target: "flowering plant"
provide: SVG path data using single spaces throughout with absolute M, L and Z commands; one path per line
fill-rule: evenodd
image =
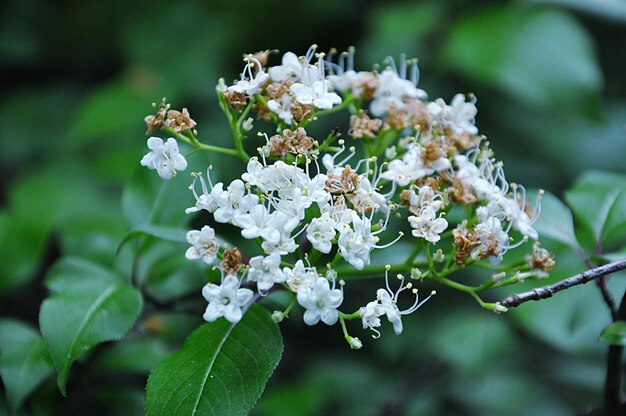
M 318 53 L 314 44 L 303 57 L 288 51 L 277 66 L 268 66 L 271 50 L 245 56 L 241 77 L 230 85 L 221 78 L 216 88 L 220 106 L 231 128 L 233 147 L 222 147 L 205 143 L 187 109 L 176 111 L 164 99 L 147 118 L 148 135 L 160 130 L 170 138 L 149 137 L 149 151 L 140 162 L 165 180 L 181 180 L 176 174 L 187 169 L 186 157 L 200 150 L 242 159 L 247 169 L 231 183 L 218 182 L 210 165 L 206 172 L 192 172 L 191 192 L 195 201 L 186 211 L 189 215 L 208 211 L 209 224 L 187 232 L 187 259 L 212 265 L 222 276 L 206 284 L 201 292 L 208 303 L 203 317 L 207 322 L 226 325 L 230 332 L 251 313 L 264 315 L 258 308 L 249 311 L 252 304 L 274 292 L 285 292 L 290 299 L 284 309 L 271 313 L 273 322 L 283 321 L 297 305 L 304 310 L 303 319 L 306 325 L 339 325 L 350 348 L 361 349 L 363 342 L 349 333 L 348 322 L 356 320 L 377 339 L 384 317 L 398 336 L 403 330 L 402 317 L 413 313 L 436 293 L 421 297 L 417 288 L 427 279 L 471 295 L 483 308 L 498 313 L 508 311 L 505 303 L 484 301 L 479 292 L 545 276 L 555 263 L 549 252 L 540 247 L 534 224 L 540 214 L 541 190 L 530 204 L 524 186 L 507 181 L 503 167 L 475 125 L 476 97 L 457 93 L 449 103 L 440 98 L 430 101 L 425 91 L 417 87 L 419 74 L 416 60 L 388 58 L 383 70 L 357 71 L 354 67 L 354 51 Z M 360 277 L 379 277 L 380 288 L 353 310 L 345 310 L 346 299 Z M 343 111 L 350 115 L 344 127 L 313 136 L 319 119 Z M 452 276 L 470 267 L 486 268 L 488 275 L 480 285 L 471 286 Z M 374 253 L 402 243 L 402 262 L 392 265 L 373 261 Z M 148 383 L 148 405 L 159 401 L 151 395 L 163 383 L 158 366 Z M 241 250 L 228 241 L 254 241 L 256 248 Z M 509 251 L 518 248 L 526 253 L 510 262 L 503 261 Z M 227 232 L 220 236 L 213 227 L 227 223 Z M 187 151 L 184 157 L 178 143 Z

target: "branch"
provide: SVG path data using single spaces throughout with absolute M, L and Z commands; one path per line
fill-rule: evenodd
M 551 297 L 556 293 L 576 285 L 580 285 L 604 276 L 626 269 L 626 258 L 612 263 L 588 270 L 579 274 L 560 281 L 554 284 L 534 289 L 530 291 L 512 295 L 500 302 L 501 305 L 508 308 L 515 307 L 528 301 L 545 299 Z

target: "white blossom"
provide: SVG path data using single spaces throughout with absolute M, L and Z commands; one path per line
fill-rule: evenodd
M 422 208 L 419 216 L 409 216 L 408 221 L 413 229 L 411 234 L 415 237 L 422 238 L 432 243 L 436 243 L 441 239 L 440 235 L 448 226 L 446 219 L 439 217 L 439 219 L 431 206 L 427 205 Z
M 200 231 L 194 230 L 187 232 L 186 237 L 188 243 L 192 245 L 192 246 L 188 248 L 185 254 L 185 257 L 190 260 L 200 259 L 207 264 L 211 264 L 216 260 L 219 243 L 215 236 L 214 229 L 207 225 L 204 225 Z
M 305 288 L 297 292 L 297 300 L 300 305 L 306 309 L 304 316 L 304 322 L 308 325 L 314 325 L 321 321 L 328 325 L 334 325 L 338 319 L 338 313 L 337 309 L 343 301 L 343 292 L 339 289 L 331 288 L 328 280 L 323 277 L 319 277 L 312 288 Z
M 310 86 L 298 83 L 291 85 L 290 90 L 295 96 L 296 101 L 305 105 L 312 105 L 320 109 L 329 109 L 336 105 L 341 103 L 342 101 L 341 97 L 335 93 L 328 91 L 327 81 L 316 81 Z
M 158 137 L 150 137 L 147 141 L 147 146 L 151 151 L 142 158 L 140 162 L 142 166 L 145 166 L 152 170 L 156 170 L 159 175 L 162 179 L 168 180 L 175 176 L 178 171 L 184 171 L 187 167 L 187 162 L 183 155 L 179 153 L 178 144 L 174 138 L 170 138 L 164 143 L 162 139 Z
M 253 293 L 250 289 L 240 288 L 240 283 L 238 278 L 234 276 L 226 276 L 223 280 L 221 285 L 209 283 L 203 288 L 202 293 L 204 297 L 209 303 L 203 316 L 205 321 L 212 322 L 223 316 L 232 323 L 236 323 L 240 321 L 242 317 L 242 308 L 248 305 L 252 299 Z
M 284 282 L 285 278 L 283 271 L 280 269 L 281 257 L 277 254 L 272 254 L 266 257 L 260 256 L 252 257 L 249 262 L 250 268 L 247 277 L 249 281 L 256 281 L 258 290 L 263 293 L 268 290 L 276 283 L 280 283 Z
M 335 223 L 328 213 L 324 213 L 319 217 L 313 219 L 307 229 L 307 238 L 316 250 L 326 254 L 330 253 L 332 246 L 332 239 L 336 236 Z

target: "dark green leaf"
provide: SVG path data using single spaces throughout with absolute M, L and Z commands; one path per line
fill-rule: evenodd
M 120 80 L 104 86 L 94 92 L 82 103 L 72 130 L 69 135 L 72 140 L 85 141 L 97 139 L 106 135 L 111 135 L 135 127 L 139 132 L 143 125 L 143 117 L 152 112 L 148 95 L 140 89 L 140 85 L 134 85 L 131 80 Z
M 129 339 L 119 342 L 112 346 L 104 352 L 94 364 L 94 368 L 99 371 L 114 373 L 122 372 L 129 373 L 148 374 L 156 365 L 167 357 L 171 352 L 163 340 L 159 338 L 147 337 Z
M 195 204 L 195 200 L 187 185 L 191 182 L 190 177 L 183 173 L 168 181 L 163 180 L 154 172 L 142 166 L 137 162 L 137 167 L 132 177 L 123 190 L 122 199 L 122 209 L 127 222 L 132 226 L 149 223 L 167 225 L 182 225 L 188 218 L 184 210 Z
M 603 80 L 593 52 L 591 40 L 577 21 L 565 13 L 519 7 L 502 6 L 497 8 L 486 8 L 482 11 L 461 19 L 453 28 L 444 49 L 444 58 L 448 65 L 484 83 L 492 85 L 510 93 L 528 104 L 546 107 L 557 105 L 569 108 L 585 104 L 585 100 L 580 98 L 597 94 Z
M 563 243 L 576 250 L 579 247 L 574 230 L 573 220 L 571 211 L 553 194 L 546 192 L 543 196 L 541 202 L 541 214 L 539 219 L 534 225 L 541 237 L 546 237 Z
M 141 309 L 142 300 L 138 291 L 111 272 L 87 261 L 76 259 L 66 258 L 57 263 L 49 273 L 45 281 L 52 295 L 43 302 L 40 311 L 40 326 L 55 366 L 59 372 L 58 383 L 61 392 L 65 394 L 65 386 L 69 370 L 73 361 L 88 349 L 101 342 L 120 339 L 130 329 Z
M 53 370 L 52 362 L 44 341 L 38 333 L 27 325 L 17 321 L 7 319 L 0 321 L 0 371 L 10 406 L 14 409 L 18 408 L 24 400 Z
M 583 235 L 589 235 L 594 241 L 584 241 L 589 245 L 593 245 L 594 249 L 602 244 L 604 238 L 615 230 L 623 227 L 626 221 L 626 176 L 605 172 L 592 171 L 583 175 L 566 195 L 567 200 L 582 227 L 588 231 Z
M 117 249 L 117 253 L 129 241 L 139 236 L 151 236 L 159 239 L 176 242 L 186 243 L 186 234 L 187 230 L 172 227 L 150 224 L 142 224 L 135 227 L 130 231 L 128 233 L 120 243 Z
M 246 415 L 252 409 L 282 355 L 282 339 L 277 327 L 266 310 L 255 304 L 246 313 L 239 323 L 233 324 L 223 319 L 202 326 L 189 336 L 182 349 L 155 368 L 148 379 L 146 402 L 146 415 L 190 415 L 194 414 L 233 415 Z
M 427 34 L 432 33 L 439 25 L 443 16 L 446 5 L 442 2 L 432 1 L 425 1 L 413 4 L 397 4 L 387 3 L 374 10 L 369 19 L 371 28 L 367 31 L 367 37 L 362 48 L 357 51 L 359 58 L 370 65 L 375 62 L 379 62 L 388 55 L 397 59 L 402 54 L 406 54 L 410 57 L 423 57 L 425 46 L 423 40 Z
M 626 346 L 626 321 L 616 321 L 604 328 L 601 333 L 600 336 L 604 341 L 611 345 Z

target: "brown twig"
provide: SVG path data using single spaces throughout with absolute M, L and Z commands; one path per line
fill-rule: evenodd
M 535 301 L 548 298 L 561 291 L 576 285 L 580 285 L 604 276 L 626 269 L 626 258 L 618 261 L 594 268 L 560 281 L 554 284 L 534 289 L 530 291 L 512 295 L 500 302 L 501 305 L 508 308 L 516 307 L 525 302 L 534 300 Z

